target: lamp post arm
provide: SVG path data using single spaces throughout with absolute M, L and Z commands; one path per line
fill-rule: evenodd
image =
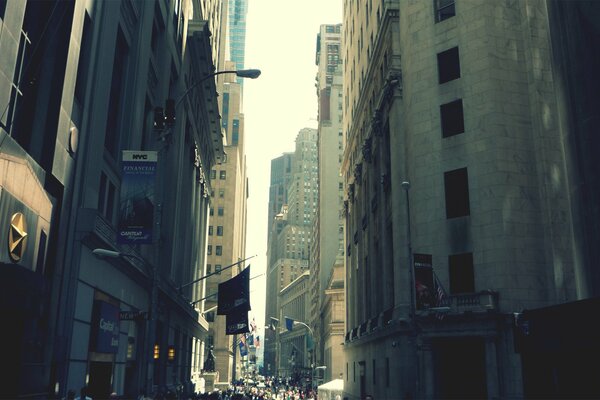
M 198 282 L 209 277 L 213 275 L 220 274 L 220 272 L 230 268 L 248 260 L 254 257 L 256 257 L 256 255 L 255 255 L 239 261 L 223 268 L 221 268 L 221 270 L 208 274 L 190 282 L 180 286 L 178 290 L 184 289 L 183 288 Z
M 217 75 L 229 73 L 232 73 L 237 74 L 238 71 L 234 70 L 225 70 L 223 71 L 218 71 L 207 75 L 203 77 L 197 82 L 196 82 L 188 88 L 185 91 L 178 99 L 175 104 L 175 108 L 179 107 L 178 106 L 189 93 L 190 91 L 194 89 L 206 80 Z

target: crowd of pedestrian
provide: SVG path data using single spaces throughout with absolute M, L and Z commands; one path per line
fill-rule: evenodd
M 241 380 L 232 382 L 227 390 L 220 390 L 216 389 L 210 392 L 187 394 L 170 390 L 160 390 L 148 395 L 142 389 L 136 398 L 131 398 L 124 396 L 118 396 L 117 393 L 112 393 L 109 398 L 111 400 L 317 400 L 317 393 L 309 388 L 303 387 L 297 382 L 289 379 L 268 378 L 268 377 L 263 380 L 257 382 L 253 381 L 245 381 Z M 87 387 L 82 387 L 77 395 L 74 390 L 69 390 L 64 400 L 105 400 L 89 397 Z

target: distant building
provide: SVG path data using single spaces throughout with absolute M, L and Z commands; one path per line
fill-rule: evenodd
M 270 172 L 272 180 L 270 206 L 287 197 L 288 204 L 282 205 L 280 212 L 270 224 L 268 251 L 266 310 L 265 320 L 268 325 L 273 317 L 278 320 L 281 308 L 278 294 L 286 286 L 308 271 L 308 261 L 312 242 L 311 233 L 318 193 L 317 142 L 317 130 L 305 127 L 299 133 L 296 139 L 296 149 L 292 156 L 284 155 L 281 162 L 272 161 L 272 166 L 284 169 Z M 276 375 L 278 366 L 281 365 L 279 348 L 276 343 L 277 337 L 272 330 L 266 330 L 265 335 L 264 363 L 267 375 Z M 287 181 L 288 185 L 283 193 L 274 189 Z M 293 160 L 290 166 L 287 160 Z
M 311 273 L 311 301 L 310 324 L 315 333 L 316 348 L 315 360 L 318 365 L 325 366 L 324 375 L 327 382 L 331 377 L 338 378 L 345 364 L 342 359 L 343 346 L 328 347 L 334 354 L 326 354 L 326 344 L 333 339 L 327 335 L 332 332 L 332 327 L 326 325 L 325 314 L 326 290 L 335 264 L 343 268 L 344 252 L 343 178 L 340 173 L 344 144 L 342 129 L 342 115 L 343 97 L 342 76 L 343 70 L 341 48 L 341 24 L 335 25 L 321 25 L 317 40 L 316 58 L 319 114 L 318 139 L 319 196 L 313 231 L 314 244 L 311 249 L 310 269 Z M 330 364 L 333 360 L 337 361 L 336 365 Z M 342 338 L 338 336 L 336 340 L 340 342 Z M 340 321 L 343 327 L 344 318 Z M 343 303 L 343 298 L 338 300 Z

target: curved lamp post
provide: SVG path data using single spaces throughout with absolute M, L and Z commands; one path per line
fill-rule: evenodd
M 169 98 L 166 101 L 164 113 L 162 108 L 158 107 L 154 108 L 154 127 L 160 129 L 164 128 L 165 121 L 169 125 L 174 125 L 176 118 L 176 109 L 189 93 L 203 82 L 217 75 L 224 74 L 234 74 L 241 78 L 257 79 L 261 74 L 260 69 L 244 69 L 242 70 L 229 70 L 217 71 L 204 76 L 185 90 L 180 97 L 176 100 Z

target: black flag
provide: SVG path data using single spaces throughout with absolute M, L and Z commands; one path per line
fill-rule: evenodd
M 217 315 L 227 315 L 235 309 L 236 312 L 244 311 L 246 312 L 250 310 L 249 289 L 250 265 L 241 272 L 241 273 L 225 282 L 219 284 L 218 289 L 218 302 Z
M 226 335 L 230 335 L 249 332 L 248 311 L 243 309 L 242 306 L 234 309 L 226 315 Z

